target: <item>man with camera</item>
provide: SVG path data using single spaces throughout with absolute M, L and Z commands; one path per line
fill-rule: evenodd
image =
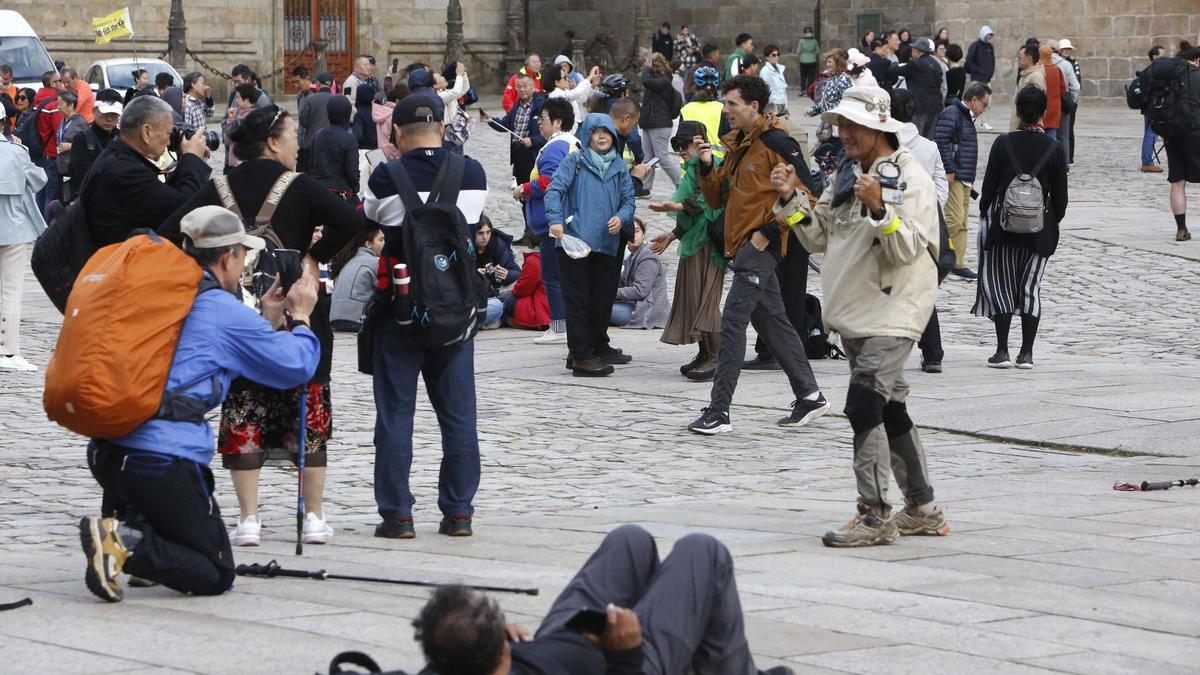
M 669 556 L 661 562 L 653 536 L 634 524 L 612 530 L 556 600 L 534 636 L 521 627 L 507 623 L 499 605 L 479 592 L 460 586 L 439 587 L 414 622 L 416 636 L 431 667 L 425 671 L 463 675 L 673 675 L 688 672 L 728 675 L 792 675 L 792 669 L 780 665 L 763 672 L 756 667 L 744 633 L 744 621 L 730 551 L 711 535 L 691 534 L 676 542 Z
M 950 530 L 941 511 L 934 504 L 922 444 L 904 403 L 909 389 L 902 371 L 932 312 L 936 294 L 939 221 L 933 180 L 907 148 L 901 147 L 897 135 L 905 125 L 892 117 L 889 93 L 876 86 L 858 86 L 847 89 L 837 107 L 822 114 L 823 121 L 836 126 L 847 153 L 816 206 L 811 206 L 791 164 L 777 164 L 770 175 L 780 197 L 774 208 L 779 223 L 791 228 L 808 251 L 825 252 L 821 275 L 824 295 L 823 319 L 828 329 L 839 332 L 851 369 L 845 412 L 853 429 L 854 465 L 859 495 L 858 514 L 844 527 L 823 536 L 825 546 L 856 547 L 891 543 L 901 535 L 945 535 Z M 892 516 L 887 495 L 889 467 L 905 495 L 906 508 Z
M 154 96 L 141 96 L 134 99 L 121 113 L 120 136 L 109 143 L 94 164 L 90 174 L 81 187 L 80 195 L 91 234 L 97 247 L 124 241 L 133 229 L 156 229 L 177 209 L 206 184 L 212 170 L 205 160 L 209 153 L 206 133 L 195 133 L 188 139 L 176 133 L 178 161 L 164 182 L 159 179 L 160 173 L 155 161 L 165 153 L 173 137 L 174 121 L 170 105 Z

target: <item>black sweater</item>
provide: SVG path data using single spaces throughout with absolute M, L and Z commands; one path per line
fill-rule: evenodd
M 980 213 L 990 224 L 984 247 L 989 248 L 998 243 L 1030 249 L 1044 257 L 1050 257 L 1055 252 L 1059 238 L 1059 223 L 1065 215 L 1068 203 L 1068 190 L 1066 158 L 1058 142 L 1042 133 L 1017 131 L 1002 135 L 993 143 L 988 161 L 980 198 Z M 1004 193 L 1012 179 L 1020 173 L 1030 171 L 1051 145 L 1058 147 L 1037 175 L 1047 200 L 1043 231 L 1035 234 L 1014 234 L 1002 231 L 999 223 L 998 210 L 1003 203 Z M 1019 168 L 1013 165 L 1004 143 L 1011 143 L 1020 164 Z

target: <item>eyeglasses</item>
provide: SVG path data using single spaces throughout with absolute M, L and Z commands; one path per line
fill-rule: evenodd
M 766 55 L 769 58 L 773 57 L 777 57 L 780 55 L 778 52 L 774 52 Z
M 16 98 L 17 101 L 21 101 L 28 100 L 26 96 L 20 95 L 19 94 Z

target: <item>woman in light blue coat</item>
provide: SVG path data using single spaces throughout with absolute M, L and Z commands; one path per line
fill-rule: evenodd
M 586 117 L 577 133 L 586 148 L 560 162 L 544 197 L 550 236 L 560 240 L 558 249 L 560 281 L 564 298 L 569 352 L 567 366 L 575 376 L 599 377 L 613 373 L 612 364 L 628 363 L 633 358 L 610 346 L 607 333 L 620 275 L 622 240 L 633 239 L 634 193 L 631 175 L 614 147 L 618 136 L 614 121 L 607 114 L 593 113 Z M 561 247 L 564 234 L 582 239 L 591 249 L 591 253 L 580 259 L 571 258 Z
M 0 370 L 37 371 L 36 367 L 20 355 L 19 334 L 24 276 L 32 244 L 46 228 L 46 224 L 36 204 L 35 195 L 47 182 L 45 170 L 31 162 L 28 149 L 0 135 Z

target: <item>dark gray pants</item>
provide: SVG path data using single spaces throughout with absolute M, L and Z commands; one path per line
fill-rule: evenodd
M 752 324 L 789 379 L 797 400 L 819 390 L 798 333 L 789 319 L 781 294 L 777 273 L 778 262 L 770 250 L 760 251 L 748 242 L 737 253 L 731 265 L 734 276 L 722 315 L 720 352 L 709 406 L 722 411 L 729 410 L 745 356 L 747 324 Z
M 693 534 L 678 540 L 669 556 L 660 563 L 654 538 L 642 528 L 627 524 L 611 532 L 558 597 L 536 633 L 538 638 L 563 630 L 568 620 L 581 608 L 604 609 L 610 602 L 634 610 L 640 620 L 645 656 L 643 671 L 647 675 L 756 675 L 756 670 L 744 632 L 744 622 L 730 553 L 725 546 L 709 535 Z

